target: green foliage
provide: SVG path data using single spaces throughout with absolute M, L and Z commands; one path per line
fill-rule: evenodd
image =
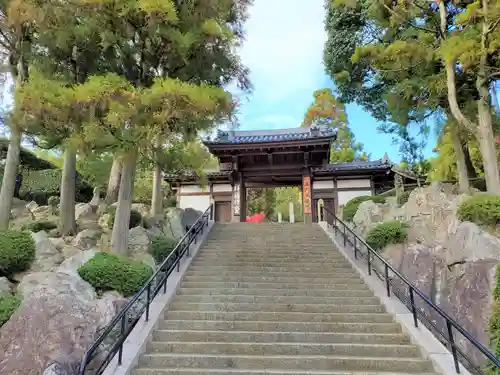
M 101 187 L 105 188 L 107 185 L 113 161 L 113 155 L 110 153 L 102 153 L 93 152 L 79 156 L 77 162 L 77 170 L 84 180 L 94 187 Z
M 133 202 L 138 203 L 151 204 L 152 197 L 153 183 L 152 171 L 149 167 L 148 169 L 140 169 L 136 171 L 136 175 L 134 183 L 133 198 Z
M 135 294 L 146 282 L 153 275 L 153 270 L 147 265 L 141 262 L 134 261 L 114 254 L 106 253 L 98 253 L 86 263 L 82 265 L 78 268 L 78 272 L 81 277 L 92 285 L 97 291 L 102 292 L 113 290 L 117 291 L 125 296 L 129 296 Z
M 7 294 L 0 294 L 0 327 L 7 322 L 15 311 L 17 310 L 21 303 L 21 299 L 19 296 Z
M 60 197 L 60 191 L 62 175 L 62 171 L 58 169 L 46 169 L 44 170 L 27 170 L 23 172 L 23 177 L 19 195 L 20 199 L 28 201 L 34 201 L 41 205 L 48 205 L 48 199 L 53 196 Z M 89 202 L 93 195 L 93 191 L 92 187 L 78 176 L 76 177 L 76 202 Z
M 407 202 L 411 193 L 411 191 L 407 190 L 402 192 L 401 192 L 397 198 L 397 201 L 398 205 L 402 206 L 403 205 Z
M 337 128 L 337 138 L 332 147 L 330 159 L 330 163 L 345 162 L 351 162 L 357 160 L 368 160 L 369 156 L 363 151 L 364 147 L 360 142 L 356 142 L 354 134 L 349 127 L 344 105 L 335 97 L 331 89 L 323 89 L 313 92 L 314 101 L 307 110 L 304 116 L 302 126 L 309 126 L 313 124 L 321 125 L 333 128 Z
M 358 209 L 359 205 L 363 202 L 368 201 L 372 201 L 376 203 L 386 203 L 386 198 L 382 196 L 360 196 L 352 199 L 345 204 L 343 210 L 343 220 L 351 223 Z
M 496 265 L 495 282 L 495 287 L 493 293 L 492 313 L 489 324 L 489 331 L 490 347 L 496 357 L 500 357 L 500 265 Z M 490 375 L 499 375 L 499 370 L 496 365 L 490 364 L 486 369 L 486 373 Z
M 385 247 L 390 244 L 395 244 L 404 243 L 407 238 L 407 224 L 396 220 L 391 221 L 383 222 L 377 225 L 369 231 L 365 239 L 368 245 L 369 245 L 375 250 L 381 250 Z
M 157 264 L 161 264 L 165 259 L 172 251 L 175 247 L 177 243 L 175 239 L 167 236 L 159 235 L 161 236 L 156 236 L 152 239 L 152 243 L 150 248 L 150 252 L 154 259 Z
M 46 231 L 46 232 L 57 228 L 58 226 L 55 222 L 47 220 L 39 220 L 27 223 L 22 226 L 22 230 L 30 231 L 35 233 L 41 231 Z
M 142 215 L 137 211 L 132 209 L 130 213 L 129 228 L 130 229 L 141 225 L 143 221 Z M 112 206 L 109 210 L 108 215 L 109 213 L 108 222 L 108 227 L 112 228 L 113 227 L 116 213 L 116 208 Z
M 60 197 L 58 196 L 52 196 L 48 198 L 48 205 L 55 208 L 59 205 L 60 201 Z
M 461 203 L 457 211 L 457 217 L 463 221 L 470 221 L 480 225 L 497 225 L 500 221 L 500 196 L 484 193 L 480 193 L 468 198 Z
M 0 232 L 0 276 L 4 276 L 8 277 L 16 273 L 23 272 L 28 269 L 35 258 L 36 249 L 35 248 L 35 243 L 29 232 L 23 231 L 17 231 L 8 230 Z
M 274 189 L 270 188 L 266 188 L 262 189 L 248 189 L 247 202 L 247 211 L 250 216 L 256 213 L 264 213 L 266 218 L 270 219 L 274 215 L 276 203 L 276 198 Z
M 294 209 L 294 216 L 296 222 L 303 222 L 302 196 L 301 188 L 293 187 L 284 187 L 275 189 L 276 201 L 276 205 L 275 212 L 281 212 L 284 221 L 289 221 L 289 206 L 290 202 L 293 203 Z

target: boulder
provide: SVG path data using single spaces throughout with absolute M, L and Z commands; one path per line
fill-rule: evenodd
M 30 212 L 34 212 L 32 211 L 39 207 L 39 205 L 34 201 L 32 201 L 27 204 L 26 204 L 25 208 Z
M 62 249 L 61 250 L 62 256 L 63 254 L 64 259 L 67 259 L 83 251 L 82 249 L 69 245 L 64 245 Z
M 151 240 L 149 236 L 148 231 L 142 227 L 135 227 L 129 230 L 129 240 L 128 253 L 131 257 L 135 257 L 138 254 L 149 254 L 149 250 L 151 245 Z
M 378 204 L 372 201 L 365 201 L 360 204 L 356 213 L 353 219 L 353 222 L 357 231 L 360 235 L 365 236 L 371 228 L 372 228 L 377 224 L 384 221 L 384 209 L 382 204 Z
M 59 237 L 49 237 L 49 239 L 53 245 L 54 245 L 56 249 L 61 250 L 66 245 L 65 240 Z
M 156 268 L 156 263 L 152 255 L 144 253 L 136 253 L 136 254 L 132 256 L 132 259 L 143 263 L 147 265 L 153 269 L 154 271 Z
M 87 216 L 92 216 L 96 211 L 95 206 L 93 206 L 88 203 L 78 203 L 75 207 L 75 218 L 77 221 L 81 218 Z
M 86 263 L 96 255 L 100 251 L 96 248 L 83 251 L 77 253 L 71 257 L 67 258 L 57 269 L 57 273 L 63 273 L 74 276 L 79 277 L 77 270 L 82 265 Z
M 56 247 L 44 231 L 41 231 L 36 233 L 32 233 L 32 237 L 35 243 L 36 249 L 36 257 L 33 263 L 30 268 L 30 272 L 38 272 L 51 271 L 58 267 L 62 262 L 64 258 L 62 254 Z
M 77 234 L 77 236 L 72 240 L 71 245 L 75 247 L 78 247 L 84 250 L 89 249 L 96 246 L 102 234 L 100 230 L 85 229 Z
M 184 236 L 185 232 L 185 228 L 182 220 L 183 214 L 183 210 L 178 208 L 172 208 L 167 210 L 165 217 L 165 220 L 163 224 L 162 232 L 166 235 L 174 238 L 180 240 Z
M 83 230 L 87 229 L 96 230 L 100 229 L 98 222 L 98 216 L 97 212 L 98 208 L 98 205 L 93 205 L 91 201 L 91 203 L 80 203 L 75 206 L 75 216 L 79 230 Z
M 198 219 L 202 212 L 191 208 L 186 208 L 182 213 L 181 221 L 184 228 L 188 228 L 192 226 Z
M 13 284 L 5 277 L 0 277 L 0 294 L 9 294 L 12 292 Z
M 74 296 L 75 298 L 84 302 L 89 302 L 97 298 L 96 293 L 90 284 L 83 280 L 77 275 L 64 273 L 48 272 L 38 272 L 29 274 L 23 277 L 17 288 L 17 292 L 23 296 L 23 299 L 27 300 L 33 297 L 46 296 L 51 298 L 59 296 L 70 295 Z
M 141 216 L 145 217 L 150 215 L 150 210 L 151 212 L 150 206 L 142 203 L 133 203 L 131 207 L 131 209 L 136 211 L 140 213 L 141 215 Z
M 56 375 L 74 375 L 85 352 L 95 339 L 100 329 L 106 325 L 117 312 L 120 305 L 112 295 L 98 301 L 85 301 L 72 294 L 59 294 L 57 295 L 33 295 L 23 301 L 21 305 L 8 322 L 1 328 L 0 343 L 0 373 L 14 375 L 31 375 L 35 374 Z
M 48 216 L 52 216 L 53 212 L 52 207 L 48 206 L 39 206 L 30 211 L 36 219 L 44 219 L 50 217 Z
M 103 215 L 98 218 L 98 225 L 103 231 L 107 231 L 112 229 L 109 224 L 110 216 L 110 214 L 108 213 L 104 213 Z

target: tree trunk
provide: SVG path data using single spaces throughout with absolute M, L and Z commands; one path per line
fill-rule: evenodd
M 22 134 L 21 129 L 17 126 L 13 125 L 11 128 L 11 135 L 7 153 L 2 184 L 0 192 L 0 230 L 4 230 L 8 229 L 9 225 L 11 210 L 19 164 L 20 156 Z
M 467 172 L 469 179 L 472 179 L 477 178 L 477 173 L 471 159 L 469 148 L 467 142 L 466 142 L 462 144 L 462 148 L 464 153 L 466 168 L 467 166 Z
M 456 156 L 457 171 L 458 177 L 459 189 L 461 193 L 468 193 L 470 190 L 469 178 L 467 168 L 463 146 L 460 137 L 458 133 L 458 129 L 454 128 L 455 129 L 450 129 L 450 133 L 452 141 Z
M 483 158 L 484 172 L 486 183 L 487 191 L 492 194 L 500 195 L 500 177 L 495 142 L 492 127 L 492 121 L 489 102 L 485 102 L 483 98 L 478 101 L 479 137 L 480 148 Z
M 76 182 L 76 157 L 77 155 L 76 150 L 69 146 L 65 150 L 61 184 L 60 201 L 60 227 L 59 229 L 62 236 L 74 235 L 76 231 L 75 208 Z
M 123 167 L 121 177 L 119 192 L 118 201 L 112 233 L 111 244 L 112 251 L 119 254 L 126 255 L 128 251 L 128 239 L 130 215 L 133 195 L 133 185 L 137 159 L 137 151 L 133 151 L 123 157 Z
M 163 215 L 163 207 L 162 202 L 163 204 L 162 180 L 162 171 L 161 167 L 157 164 L 154 169 L 153 174 L 153 186 L 152 195 L 151 212 L 153 217 L 155 217 Z
M 162 203 L 163 199 L 162 184 L 162 171 L 160 166 L 157 161 L 153 173 L 153 186 L 152 193 L 151 210 L 151 214 L 155 217 L 163 215 L 163 210 Z M 160 151 L 161 145 L 161 140 L 160 136 L 157 136 L 155 145 L 157 156 Z
M 106 195 L 105 204 L 108 205 L 115 203 L 117 201 L 120 185 L 121 176 L 123 165 L 122 159 L 119 155 L 115 155 L 113 161 L 112 167 L 110 173 Z

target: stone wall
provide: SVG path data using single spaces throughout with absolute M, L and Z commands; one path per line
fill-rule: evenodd
M 434 302 L 484 345 L 489 346 L 489 323 L 492 311 L 493 292 L 496 282 L 495 275 L 496 267 L 500 262 L 500 239 L 471 222 L 460 222 L 456 216 L 458 206 L 468 196 L 457 193 L 455 185 L 435 183 L 427 187 L 415 189 L 410 195 L 407 203 L 400 208 L 391 198 L 384 204 L 378 204 L 368 201 L 361 204 L 354 218 L 354 226 L 359 234 L 366 235 L 369 229 L 381 221 L 397 219 L 409 223 L 408 241 L 401 245 L 392 245 L 384 249 L 383 255 L 386 259 Z M 442 332 L 447 332 L 444 320 L 428 308 L 424 302 L 417 300 L 418 306 Z M 464 339 L 459 337 L 460 346 L 474 362 L 484 364 L 484 357 Z

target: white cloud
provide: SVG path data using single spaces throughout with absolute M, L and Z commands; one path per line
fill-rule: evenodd
M 250 18 L 246 24 L 247 38 L 240 52 L 243 62 L 251 69 L 251 77 L 256 89 L 254 96 L 264 97 L 270 100 L 279 100 L 298 91 L 308 90 L 311 92 L 317 88 L 318 80 L 323 76 L 322 56 L 323 46 L 325 41 L 323 0 L 255 0 L 255 4 L 250 9 Z

